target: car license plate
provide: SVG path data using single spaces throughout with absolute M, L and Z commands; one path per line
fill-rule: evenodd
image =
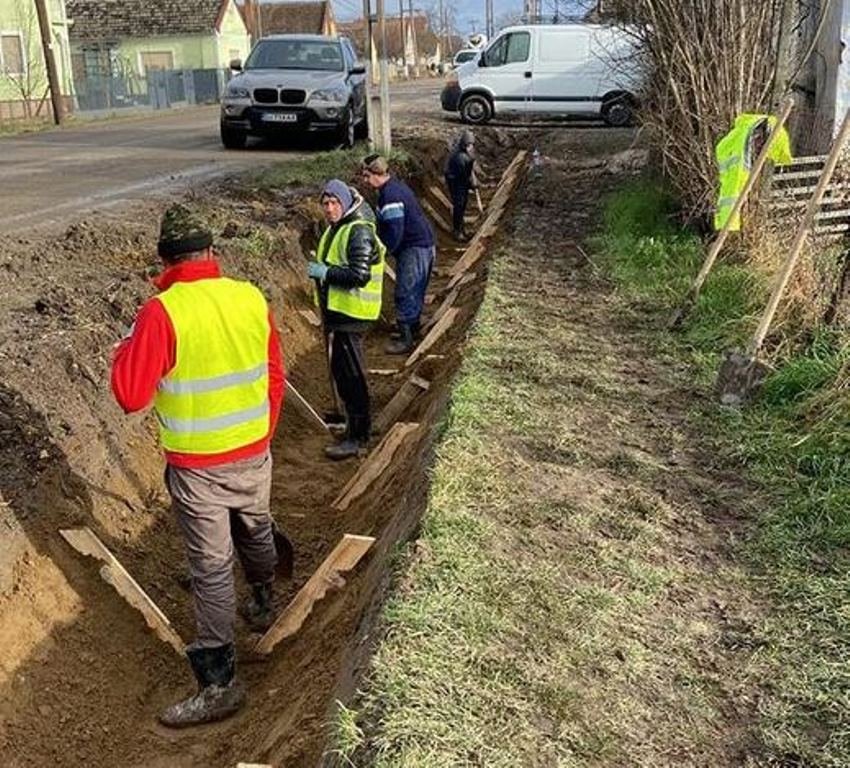
M 287 122 L 285 123 L 297 122 L 298 116 L 296 113 L 264 113 L 262 116 L 262 120 L 268 122 Z

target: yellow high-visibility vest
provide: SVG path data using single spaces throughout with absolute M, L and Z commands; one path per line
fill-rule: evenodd
M 380 315 L 382 300 L 382 291 L 386 249 L 376 234 L 375 239 L 378 250 L 378 261 L 371 265 L 371 275 L 367 286 L 347 288 L 328 284 L 328 309 L 361 320 L 376 320 Z M 318 260 L 331 266 L 347 266 L 347 249 L 352 229 L 357 226 L 369 226 L 375 234 L 376 228 L 374 222 L 361 219 L 344 224 L 336 232 L 332 241 L 328 243 L 332 227 L 327 228 L 323 234 L 318 247 Z M 318 291 L 315 302 L 319 303 Z
M 270 404 L 268 394 L 268 348 L 270 333 L 267 302 L 261 292 L 252 284 L 227 278 L 213 278 L 189 282 L 177 282 L 158 296 L 170 319 L 176 335 L 176 365 L 159 383 L 154 405 L 160 426 L 161 442 L 166 451 L 195 454 L 214 454 L 228 452 L 259 441 L 267 436 L 270 426 Z
M 764 120 L 768 120 L 771 130 L 776 126 L 777 118 L 770 116 L 750 113 L 738 115 L 733 129 L 718 141 L 715 153 L 719 172 L 720 188 L 714 219 L 715 229 L 719 231 L 725 226 L 740 195 L 749 179 L 751 168 L 755 158 L 752 148 L 752 140 L 755 130 Z M 787 165 L 793 160 L 788 132 L 783 128 L 771 149 L 770 158 L 776 165 Z M 741 227 L 740 214 L 731 222 L 730 231 L 739 231 Z

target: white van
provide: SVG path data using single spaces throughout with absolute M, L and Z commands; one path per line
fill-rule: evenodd
M 464 122 L 482 125 L 498 114 L 511 113 L 575 114 L 602 117 L 609 125 L 624 126 L 633 122 L 640 89 L 641 69 L 638 53 L 628 32 L 613 26 L 584 24 L 514 26 L 502 30 L 477 60 L 462 65 L 451 75 L 441 97 L 443 110 L 459 113 Z

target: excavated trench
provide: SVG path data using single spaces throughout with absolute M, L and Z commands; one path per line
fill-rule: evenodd
M 295 576 L 279 586 L 281 607 L 293 597 L 345 533 L 377 537 L 376 544 L 340 589 L 318 602 L 299 633 L 279 644 L 265 661 L 251 661 L 249 651 L 256 638 L 237 626 L 241 675 L 249 692 L 249 705 L 230 721 L 185 732 L 168 731 L 156 724 L 156 713 L 192 688 L 188 664 L 149 631 L 140 615 L 98 576 L 98 564 L 77 554 L 57 535 L 60 528 L 87 524 L 94 530 L 165 613 L 184 640 L 192 638 L 193 622 L 181 541 L 161 483 L 162 467 L 151 416 L 124 417 L 110 399 L 108 385 L 109 346 L 147 294 L 156 206 L 124 221 L 82 223 L 53 244 L 4 242 L 3 295 L 14 297 L 0 326 L 0 439 L 0 686 L 0 765 L 16 768 L 35 765 L 187 768 L 235 766 L 239 762 L 312 767 L 321 761 L 332 702 L 347 695 L 370 648 L 369 631 L 385 585 L 389 558 L 397 544 L 414 533 L 427 499 L 428 467 L 437 425 L 447 402 L 452 376 L 461 361 L 463 336 L 477 309 L 483 289 L 482 271 L 462 289 L 455 303 L 460 315 L 440 340 L 414 367 L 384 354 L 392 310 L 368 340 L 368 362 L 376 415 L 414 372 L 432 385 L 404 411 L 401 420 L 421 425 L 390 466 L 345 512 L 334 511 L 332 502 L 359 467 L 356 460 L 336 466 L 321 457 L 328 438 L 289 398 L 274 444 L 273 516 L 296 544 Z M 311 322 L 309 285 L 304 277 L 304 253 L 316 244 L 318 210 L 313 189 L 260 191 L 237 181 L 198 200 L 223 232 L 222 257 L 226 271 L 255 280 L 269 296 L 281 328 L 289 378 L 319 410 L 331 404 L 321 331 Z M 403 144 L 413 158 L 412 183 L 440 217 L 449 218 L 438 193 L 445 140 L 416 137 Z M 494 182 L 516 153 L 507 134 L 494 132 L 479 137 L 479 152 Z M 431 286 L 433 314 L 446 294 L 450 268 L 462 254 L 440 226 L 437 270 Z M 393 306 L 388 283 L 384 306 Z

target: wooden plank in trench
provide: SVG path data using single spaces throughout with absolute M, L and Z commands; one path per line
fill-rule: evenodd
M 375 542 L 375 538 L 345 534 L 333 550 L 291 601 L 269 629 L 260 639 L 254 647 L 255 652 L 262 655 L 268 655 L 280 641 L 298 632 L 313 609 L 315 603 L 324 598 L 330 588 L 341 588 L 345 583 L 340 575 L 353 569 Z
M 375 424 L 375 428 L 378 434 L 382 434 L 394 424 L 417 398 L 429 390 L 430 384 L 427 380 L 414 374 L 406 381 L 377 417 Z
M 354 501 L 365 493 L 374 481 L 378 479 L 389 466 L 397 451 L 415 430 L 419 427 L 418 423 L 400 423 L 395 424 L 359 468 L 331 505 L 334 510 L 344 512 Z
M 427 321 L 423 327 L 426 332 L 430 330 L 445 314 L 455 303 L 463 287 L 476 279 L 477 274 L 476 272 L 462 274 L 457 278 L 457 282 L 451 289 L 432 317 Z
M 141 613 L 147 624 L 161 640 L 170 645 L 177 653 L 183 655 L 185 648 L 185 644 L 174 629 L 166 616 L 111 552 L 90 528 L 85 527 L 77 529 L 61 529 L 60 534 L 76 551 L 85 556 L 93 557 L 104 563 L 100 570 L 101 579 L 110 584 L 127 603 Z
M 458 308 L 451 307 L 431 329 L 419 345 L 411 354 L 405 363 L 405 367 L 409 367 L 416 363 L 418 359 L 428 352 L 454 323 L 460 311 Z

